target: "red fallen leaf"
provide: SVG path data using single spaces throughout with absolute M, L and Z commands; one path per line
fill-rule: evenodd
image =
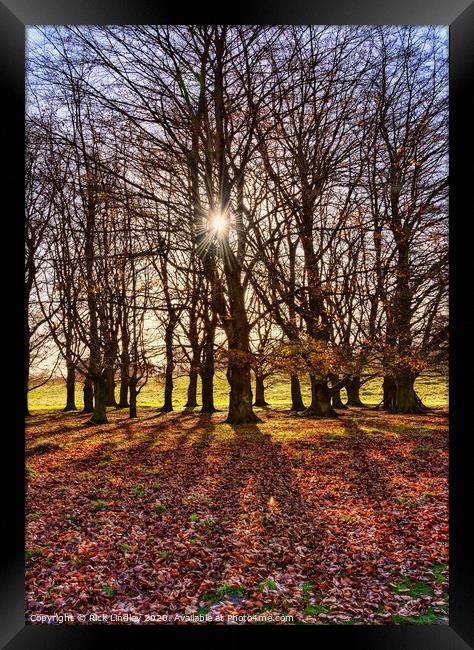
M 435 580 L 430 568 L 443 562 L 447 550 L 447 457 L 434 454 L 422 471 L 410 461 L 412 450 L 401 434 L 392 447 L 379 438 L 368 443 L 354 436 L 337 442 L 337 449 L 297 447 L 315 442 L 332 427 L 332 423 L 297 423 L 297 430 L 312 429 L 314 436 L 287 437 L 282 443 L 242 436 L 235 446 L 235 434 L 229 430 L 231 445 L 220 431 L 214 431 L 212 450 L 191 445 L 210 429 L 205 426 L 186 432 L 197 424 L 192 416 L 176 425 L 152 420 L 130 424 L 131 440 L 116 453 L 113 465 L 98 470 L 88 459 L 96 458 L 103 442 L 91 444 L 86 439 L 71 443 L 71 430 L 56 433 L 58 442 L 67 441 L 67 452 L 52 463 L 50 453 L 30 461 L 39 476 L 28 485 L 27 503 L 29 513 L 41 512 L 41 518 L 27 520 L 27 549 L 48 549 L 54 568 L 39 554 L 27 563 L 27 611 L 52 613 L 56 605 L 47 600 L 50 587 L 75 612 L 98 607 L 99 601 L 129 613 L 194 613 L 197 607 L 179 601 L 180 593 L 192 599 L 200 593 L 218 594 L 223 587 L 236 587 L 232 576 L 239 574 L 238 586 L 251 593 L 263 582 L 270 579 L 279 585 L 273 602 L 266 594 L 274 593 L 265 586 L 265 604 L 272 603 L 275 612 L 292 610 L 296 620 L 304 619 L 308 596 L 301 584 L 313 584 L 309 603 L 331 604 L 332 613 L 314 618 L 330 623 L 344 615 L 371 623 L 399 613 L 404 603 L 411 616 L 437 603 L 441 612 L 446 606 L 438 590 L 423 600 L 397 594 L 387 585 L 412 580 Z M 92 514 L 82 495 L 91 490 L 81 472 L 94 472 L 97 498 L 114 503 L 114 512 Z M 131 498 L 130 487 L 138 484 L 146 494 L 155 495 L 156 477 L 145 472 L 160 466 L 160 502 L 166 506 L 165 519 L 156 518 L 155 497 Z M 93 429 L 108 440 L 122 439 L 123 430 L 113 424 Z M 419 498 L 427 490 L 439 497 L 410 508 L 394 498 Z M 152 433 L 154 426 L 160 427 L 160 449 L 144 445 L 143 430 Z M 252 613 L 260 606 L 245 597 L 237 609 L 227 604 L 226 612 Z M 378 428 L 387 430 L 404 420 L 400 417 L 377 414 Z M 279 504 L 278 513 L 269 526 L 268 496 L 273 495 Z M 65 521 L 64 509 L 50 507 L 53 500 L 73 509 L 77 521 Z M 78 545 L 84 550 L 83 558 L 93 557 L 93 570 L 68 558 L 79 558 Z M 291 467 L 301 448 L 304 460 L 297 475 Z M 102 596 L 102 584 L 114 585 L 116 596 Z M 213 523 L 190 527 L 189 520 L 194 511 L 200 521 Z M 53 428 L 47 422 L 35 435 L 49 435 Z M 320 497 L 330 489 L 335 494 L 330 503 Z M 288 416 L 275 414 L 273 427 Z M 200 496 L 198 501 L 183 501 L 194 493 Z M 122 557 L 121 544 L 133 547 Z M 386 614 L 374 612 L 383 602 Z M 202 598 L 202 607 L 208 607 L 211 600 Z M 368 574 L 369 560 L 376 569 Z M 224 599 L 241 598 L 230 593 Z M 285 562 L 285 572 L 276 570 Z M 245 510 L 248 519 L 239 519 Z M 365 418 L 373 423 L 376 415 Z M 243 485 L 234 487 L 234 479 Z

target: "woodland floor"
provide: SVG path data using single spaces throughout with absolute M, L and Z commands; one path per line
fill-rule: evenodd
M 72 614 L 74 623 L 91 623 L 90 614 L 139 616 L 134 622 L 155 623 L 160 615 L 173 624 L 194 615 L 224 623 L 245 621 L 231 616 L 261 617 L 247 622 L 283 622 L 278 616 L 291 616 L 294 623 L 346 624 L 447 623 L 448 602 L 448 474 L 447 411 L 438 409 L 422 416 L 399 416 L 366 409 L 343 410 L 336 420 L 311 420 L 281 411 L 260 409 L 261 425 L 224 425 L 225 411 L 210 416 L 184 411 L 164 415 L 143 408 L 137 421 L 129 421 L 127 411 L 109 411 L 111 425 L 89 426 L 86 415 L 41 411 L 27 420 L 26 612 L 29 622 L 37 615 Z

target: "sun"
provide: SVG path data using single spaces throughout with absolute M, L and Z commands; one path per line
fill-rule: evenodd
M 219 213 L 212 216 L 211 221 L 211 229 L 215 234 L 220 235 L 224 232 L 227 226 L 227 219 L 221 214 Z

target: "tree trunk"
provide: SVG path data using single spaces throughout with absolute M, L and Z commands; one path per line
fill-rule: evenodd
M 347 405 L 342 402 L 340 389 L 337 389 L 333 395 L 332 396 L 332 404 L 333 408 L 338 409 L 347 409 Z
M 333 391 L 335 392 L 331 391 L 332 395 L 332 407 L 339 409 L 345 409 L 348 407 L 342 402 L 341 395 L 341 390 L 340 388 Z M 334 374 L 335 375 L 330 375 L 331 385 L 335 385 L 339 380 L 338 376 Z
M 94 409 L 94 403 L 93 396 L 94 398 L 93 385 L 92 380 L 87 376 L 84 381 L 83 393 L 84 397 L 84 404 L 83 413 L 93 413 Z
M 126 341 L 122 340 L 122 351 L 120 361 L 120 384 L 118 408 L 127 408 L 129 405 L 128 401 L 129 379 L 130 362 L 129 349 L 129 342 L 128 331 L 123 326 L 122 333 L 126 332 Z
M 193 284 L 193 290 L 191 300 L 191 308 L 189 311 L 189 323 L 188 336 L 192 353 L 190 364 L 188 389 L 187 392 L 187 401 L 185 405 L 186 408 L 193 408 L 198 406 L 197 399 L 197 387 L 201 358 L 197 322 L 197 312 L 198 292 L 199 288 L 196 284 L 196 275 L 194 263 L 193 262 L 191 280 Z
M 264 379 L 262 376 L 256 375 L 256 393 L 254 405 L 263 407 L 268 405 L 265 399 L 265 390 Z
M 201 413 L 212 413 L 216 411 L 214 404 L 213 397 L 213 381 L 214 373 L 208 373 L 204 372 L 201 374 L 202 388 L 202 404 Z
M 176 321 L 172 314 L 166 328 L 165 335 L 166 361 L 164 396 L 164 405 L 159 410 L 162 412 L 169 412 L 173 411 L 172 396 L 173 398 L 173 373 L 174 369 L 173 346 L 173 335 Z
M 65 412 L 77 410 L 75 403 L 75 369 L 73 364 L 69 363 L 68 362 L 67 366 L 66 389 L 67 393 L 66 405 L 64 409 Z
M 173 393 L 173 364 L 167 364 L 165 374 L 164 398 L 164 402 L 163 406 L 159 410 L 162 412 L 169 412 L 173 411 L 172 397 Z
M 229 313 L 224 313 L 225 309 L 220 310 L 228 341 L 229 360 L 227 372 L 227 378 L 230 386 L 229 409 L 226 422 L 232 424 L 254 423 L 262 421 L 254 413 L 252 407 L 251 369 L 248 357 L 250 351 L 249 338 L 250 329 L 245 302 L 245 290 L 241 277 L 241 267 L 245 250 L 246 229 L 236 227 L 237 243 L 237 257 L 229 244 L 229 233 L 224 233 L 219 247 L 226 252 L 222 255 L 229 305 Z M 227 26 L 221 26 L 215 33 L 215 90 L 214 94 L 215 118 L 215 157 L 219 180 L 219 195 L 221 211 L 227 215 L 231 205 L 231 187 L 228 162 L 226 158 L 226 142 L 224 84 L 224 54 Z M 237 194 L 237 206 L 235 218 L 237 223 L 243 223 L 243 207 L 244 167 L 239 172 L 236 184 Z
M 230 318 L 224 319 L 228 341 L 229 353 L 229 359 L 227 377 L 230 386 L 229 407 L 228 415 L 226 422 L 232 424 L 254 423 L 262 421 L 253 411 L 252 406 L 251 371 L 250 361 L 248 357 L 249 351 L 249 327 L 245 304 L 245 291 L 241 281 L 239 264 L 230 248 L 224 259 L 224 264 L 230 307 Z
M 106 412 L 107 390 L 105 374 L 103 372 L 94 379 L 94 410 L 90 422 L 94 424 L 103 424 L 108 423 Z
M 117 405 L 115 398 L 115 383 L 114 370 L 111 366 L 104 371 L 106 390 L 106 406 L 112 407 L 116 407 Z
M 310 375 L 311 385 L 311 403 L 307 409 L 302 414 L 306 416 L 325 417 L 337 416 L 331 404 L 331 391 L 326 382 L 317 380 L 314 375 Z
M 25 385 L 24 388 L 24 403 L 25 417 L 31 416 L 30 415 L 28 403 L 29 387 L 30 358 L 30 334 L 28 325 L 26 323 L 25 328 L 25 339 L 24 376 Z M 27 320 L 27 317 L 24 318 Z
M 395 377 L 396 394 L 395 399 L 395 406 L 394 411 L 397 413 L 411 413 L 416 414 L 424 412 L 421 402 L 414 389 L 414 384 L 416 377 L 414 373 L 407 368 L 403 368 L 396 372 Z
M 399 357 L 410 356 L 412 349 L 412 333 L 411 329 L 412 305 L 412 288 L 410 284 L 410 229 L 404 228 L 395 233 L 398 256 L 397 265 L 397 278 L 395 294 L 395 322 L 397 330 L 397 350 Z M 395 389 L 395 402 L 393 410 L 397 413 L 420 413 L 424 411 L 421 402 L 414 389 L 415 373 L 406 366 L 396 368 L 394 377 Z M 398 203 L 391 208 L 397 210 L 393 213 L 398 219 Z
M 129 380 L 128 376 L 123 373 L 121 375 L 120 390 L 118 408 L 127 408 L 129 405 L 128 400 Z
M 227 373 L 227 377 L 230 387 L 228 416 L 226 422 L 232 424 L 241 424 L 261 422 L 260 418 L 253 413 L 252 404 L 252 395 L 250 375 L 250 365 L 241 363 L 229 363 Z
M 189 376 L 189 381 L 187 393 L 187 401 L 184 407 L 190 408 L 198 407 L 197 398 L 198 370 L 194 367 L 192 367 Z
M 128 400 L 130 361 L 130 336 L 128 322 L 128 311 L 125 306 L 127 289 L 126 284 L 125 261 L 122 270 L 122 290 L 123 304 L 121 304 L 121 317 L 120 321 L 121 335 L 120 373 L 120 383 L 118 408 L 127 408 L 129 405 Z M 135 286 L 135 276 L 133 272 L 134 284 Z
M 311 338 L 317 341 L 329 342 L 331 338 L 331 328 L 324 302 L 324 298 L 321 288 L 321 281 L 318 266 L 318 257 L 315 253 L 312 234 L 313 218 L 313 212 L 310 205 L 305 203 L 302 212 L 302 222 L 301 239 L 304 255 L 304 265 L 307 276 L 308 306 L 308 312 L 305 318 L 307 332 Z M 337 416 L 331 404 L 331 390 L 327 382 L 316 378 L 310 370 L 311 390 L 311 404 L 303 413 L 303 415 L 321 417 L 333 417 Z
M 212 413 L 216 411 L 214 404 L 213 397 L 214 361 L 214 350 L 215 332 L 217 324 L 217 309 L 216 305 L 217 297 L 213 265 L 208 261 L 208 265 L 206 271 L 208 277 L 211 294 L 211 299 L 210 304 L 206 302 L 205 318 L 204 323 L 205 334 L 202 355 L 201 380 L 202 398 L 202 404 L 201 413 Z
M 206 329 L 206 333 L 203 351 L 203 360 L 201 374 L 202 404 L 201 413 L 212 413 L 216 411 L 213 399 L 214 360 L 214 342 L 216 322 L 216 317 L 215 312 L 211 315 L 211 318 Z
M 383 388 L 383 409 L 391 411 L 395 409 L 396 397 L 396 386 L 395 381 L 392 375 L 386 374 L 384 377 L 382 388 Z
M 301 411 L 305 409 L 305 407 L 302 399 L 301 388 L 298 376 L 296 375 L 291 375 L 291 396 L 292 402 L 291 411 Z
M 364 406 L 360 399 L 360 387 L 361 383 L 360 376 L 356 375 L 348 380 L 346 384 L 346 389 L 348 398 L 347 403 L 348 406 L 360 407 Z
M 202 404 L 201 413 L 212 413 L 216 411 L 214 404 L 213 397 L 213 382 L 214 372 L 204 371 L 201 373 L 202 391 Z
M 136 379 L 130 379 L 129 382 L 130 395 L 129 414 L 129 418 L 137 418 L 137 383 Z

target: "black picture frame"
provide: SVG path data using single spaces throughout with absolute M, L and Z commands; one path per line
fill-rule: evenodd
M 281 642 L 309 642 L 323 648 L 335 643 L 345 647 L 371 649 L 463 650 L 474 647 L 474 593 L 472 579 L 472 541 L 468 525 L 471 519 L 469 505 L 472 459 L 468 447 L 472 433 L 464 409 L 469 408 L 470 384 L 462 377 L 461 368 L 470 362 L 466 359 L 473 327 L 468 296 L 462 282 L 471 275 L 468 266 L 471 256 L 459 252 L 463 240 L 471 241 L 466 232 L 472 213 L 471 149 L 465 144 L 473 131 L 469 87 L 473 77 L 474 5 L 467 0 L 296 0 L 290 2 L 254 0 L 250 9 L 241 3 L 226 3 L 225 12 L 217 8 L 207 9 L 200 2 L 186 12 L 175 3 L 154 3 L 138 0 L 125 4 L 124 0 L 0 0 L 0 68 L 4 115 L 2 122 L 2 157 L 6 163 L 1 204 L 4 239 L 4 259 L 12 252 L 4 273 L 4 319 L 12 330 L 4 337 L 3 368 L 16 369 L 14 374 L 2 373 L 8 380 L 8 391 L 2 392 L 5 410 L 13 413 L 12 423 L 3 427 L 4 486 L 1 494 L 4 550 L 1 556 L 0 590 L 1 596 L 0 643 L 9 650 L 53 648 L 82 649 L 105 644 L 115 648 L 154 647 L 177 642 L 202 643 L 205 636 L 220 644 L 236 647 L 249 640 L 261 643 L 276 635 Z M 24 625 L 24 467 L 23 408 L 13 396 L 23 394 L 22 335 L 24 309 L 22 289 L 24 189 L 24 63 L 25 26 L 35 24 L 180 24 L 184 23 L 271 24 L 436 24 L 450 26 L 450 178 L 451 322 L 456 324 L 450 346 L 451 363 L 450 382 L 450 625 L 334 626 L 110 626 Z

